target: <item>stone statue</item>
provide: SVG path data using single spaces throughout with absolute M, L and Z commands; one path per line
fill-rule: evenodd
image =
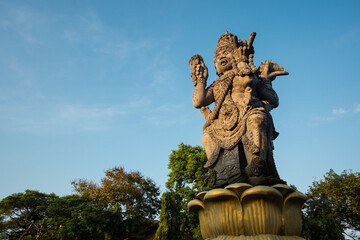
M 257 68 L 253 62 L 254 51 L 253 44 L 256 35 L 254 31 L 248 40 L 239 41 L 236 35 L 227 32 L 219 38 L 215 51 L 214 62 L 218 77 L 210 86 L 206 87 L 208 75 L 208 71 L 200 55 L 195 55 L 190 59 L 191 75 L 195 88 L 192 101 L 195 108 L 199 108 L 206 121 L 203 127 L 203 134 L 202 141 L 208 160 L 204 167 L 209 168 L 208 172 L 204 177 L 210 182 L 211 188 L 223 187 L 233 183 L 245 182 L 254 185 L 271 185 L 279 183 L 285 183 L 279 176 L 273 158 L 273 140 L 279 135 L 275 130 L 270 111 L 279 105 L 278 97 L 272 86 L 272 82 L 277 76 L 289 74 L 281 67 L 272 61 L 267 60 Z M 211 111 L 208 106 L 212 103 L 216 104 Z
M 193 106 L 199 108 L 206 121 L 203 127 L 203 135 L 202 140 L 208 160 L 204 167 L 210 169 L 204 177 L 210 182 L 211 188 L 196 194 L 195 198 L 188 203 L 188 209 L 198 214 L 201 232 L 204 239 L 219 240 L 305 240 L 300 237 L 302 226 L 302 215 L 301 208 L 306 200 L 306 196 L 286 185 L 280 178 L 276 169 L 273 156 L 273 140 L 279 135 L 275 130 L 270 111 L 279 105 L 278 97 L 272 86 L 272 82 L 277 76 L 289 74 L 284 69 L 274 62 L 267 60 L 257 68 L 253 62 L 254 49 L 253 44 L 256 34 L 252 33 L 248 41 L 239 41 L 235 35 L 226 32 L 218 41 L 215 51 L 214 63 L 219 77 L 210 86 L 206 87 L 208 75 L 208 71 L 200 55 L 194 55 L 190 60 L 191 76 L 195 86 L 193 97 Z M 215 103 L 211 111 L 208 106 Z

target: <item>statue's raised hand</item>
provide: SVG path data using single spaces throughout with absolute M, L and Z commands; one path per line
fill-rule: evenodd
M 246 62 L 254 53 L 253 43 L 255 38 L 256 34 L 254 31 L 250 36 L 248 41 L 244 40 L 242 41 L 238 41 L 238 45 L 234 52 L 234 54 L 236 61 L 242 61 Z
M 237 65 L 238 74 L 243 75 L 248 75 L 252 73 L 256 73 L 257 72 L 257 68 L 256 67 L 253 63 L 254 49 L 253 44 L 256 34 L 255 32 L 252 32 L 250 36 L 248 41 L 244 40 L 243 41 L 239 40 L 234 51 L 234 55 L 235 61 Z
M 259 71 L 260 69 L 260 77 L 264 79 L 272 81 L 278 76 L 284 75 L 288 75 L 289 73 L 286 71 L 284 71 L 284 68 L 277 64 L 272 61 L 266 60 L 265 63 L 261 63 L 260 66 Z
M 199 55 L 194 55 L 189 61 L 189 62 L 191 69 L 191 77 L 195 86 L 199 83 L 197 82 L 205 83 L 206 86 L 206 81 L 208 77 L 208 70 L 201 56 Z

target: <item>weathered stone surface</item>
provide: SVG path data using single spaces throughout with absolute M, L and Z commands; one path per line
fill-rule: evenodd
M 188 207 L 190 211 L 196 212 L 199 216 L 201 232 L 204 239 L 221 240 L 219 239 L 248 240 L 303 240 L 300 236 L 302 224 L 302 214 L 301 209 L 306 199 L 305 195 L 299 192 L 289 188 L 285 185 L 263 186 L 254 186 L 244 183 L 236 183 L 226 187 L 225 189 L 215 189 L 199 193 L 195 199 L 189 202 Z
M 279 177 L 273 158 L 273 140 L 277 137 L 270 111 L 278 106 L 279 102 L 278 97 L 272 86 L 272 82 L 277 76 L 289 74 L 284 69 L 274 62 L 267 60 L 257 68 L 253 62 L 254 51 L 253 44 L 256 34 L 252 33 L 248 41 L 244 40 L 238 40 L 237 36 L 227 32 L 219 38 L 215 51 L 214 63 L 219 77 L 207 88 L 208 71 L 200 55 L 195 55 L 190 59 L 191 75 L 195 88 L 193 96 L 193 106 L 199 108 L 206 121 L 203 127 L 203 133 L 202 142 L 209 161 L 203 166 L 210 169 L 204 177 L 208 179 L 212 188 L 223 187 L 233 183 L 245 182 L 254 185 L 271 185 L 285 182 Z M 216 104 L 211 111 L 208 106 L 212 103 Z

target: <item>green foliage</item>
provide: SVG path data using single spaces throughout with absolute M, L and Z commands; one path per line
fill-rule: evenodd
M 36 191 L 27 190 L 23 193 L 12 194 L 0 201 L 0 239 L 21 239 L 25 240 L 40 239 L 44 240 L 63 239 L 121 240 L 127 237 L 134 237 L 141 240 L 155 225 L 154 219 L 157 215 L 160 207 L 159 190 L 151 179 L 145 178 L 138 172 L 125 172 L 123 168 L 114 168 L 107 171 L 105 177 L 99 186 L 85 180 L 74 181 L 73 184 L 76 190 L 81 195 L 74 195 L 59 197 L 53 194 L 47 194 Z
M 79 180 L 72 183 L 75 189 L 79 194 L 88 196 L 98 205 L 111 209 L 120 211 L 123 217 L 123 223 L 125 227 L 125 236 L 130 236 L 141 237 L 144 232 L 154 224 L 154 219 L 157 215 L 160 209 L 159 189 L 151 179 L 143 177 L 139 172 L 131 172 L 127 173 L 122 167 L 116 167 L 105 171 L 105 177 L 101 181 L 100 186 L 94 183 L 86 180 Z
M 329 239 L 340 240 L 344 239 L 342 232 L 343 231 L 340 222 L 336 220 L 334 214 L 329 206 L 329 202 L 325 199 L 321 198 L 322 199 L 315 199 L 309 198 L 306 204 L 306 210 L 305 215 L 303 219 L 303 232 L 302 234 L 305 239 L 312 240 L 327 240 Z
M 178 150 L 173 150 L 169 158 L 169 163 L 168 168 L 170 169 L 169 178 L 166 184 L 168 191 L 163 194 L 162 201 L 162 208 L 160 214 L 160 226 L 156 234 L 156 239 L 173 239 L 169 236 L 176 236 L 174 239 L 184 239 L 185 235 L 189 236 L 196 239 L 202 239 L 197 215 L 187 211 L 187 203 L 194 198 L 197 192 L 208 186 L 206 182 L 201 176 L 208 171 L 202 167 L 207 161 L 205 152 L 203 148 L 199 146 L 193 147 L 182 143 L 178 146 Z
M 36 191 L 26 190 L 25 193 L 16 193 L 5 198 L 0 202 L 1 220 L 0 239 L 42 239 L 46 240 L 55 239 L 119 239 L 123 239 L 125 231 L 122 222 L 121 212 L 110 209 L 106 209 L 93 203 L 91 199 L 85 196 L 73 195 L 62 197 L 58 197 L 53 194 L 47 194 Z
M 162 195 L 161 204 L 161 213 L 160 218 L 159 227 L 156 233 L 155 239 L 164 240 L 172 239 L 173 240 L 179 240 L 183 239 L 180 233 L 180 226 L 182 221 L 180 220 L 181 203 L 179 195 L 173 192 L 166 192 Z
M 353 239 L 360 239 L 359 233 L 360 229 L 360 173 L 354 173 L 351 171 L 345 171 L 338 175 L 332 170 L 330 170 L 321 181 L 315 181 L 307 193 L 308 199 L 305 206 L 305 211 L 303 232 L 303 236 L 307 239 L 325 240 L 330 239 L 344 239 L 343 233 L 344 234 Z
M 18 239 L 25 236 L 33 236 L 33 239 L 40 237 L 47 228 L 45 221 L 47 214 L 47 206 L 57 198 L 57 196 L 53 194 L 46 194 L 31 190 L 26 190 L 25 193 L 15 193 L 1 200 L 0 205 L 0 217 L 1 221 L 0 226 L 0 239 Z
M 113 209 L 107 209 L 93 203 L 93 201 L 87 196 L 72 195 L 58 198 L 47 208 L 48 218 L 48 225 L 51 226 L 46 235 L 50 239 L 108 239 L 112 236 L 114 237 L 110 239 L 123 239 L 125 232 L 125 230 L 121 220 L 122 220 L 121 212 Z

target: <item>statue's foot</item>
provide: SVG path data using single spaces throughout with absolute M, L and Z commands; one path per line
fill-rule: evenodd
M 209 188 L 205 188 L 204 191 L 209 191 L 216 188 L 224 188 L 228 185 L 229 185 L 228 181 L 224 180 L 217 180 L 215 184 L 210 186 Z
M 278 177 L 273 177 L 269 176 L 268 178 L 267 176 L 269 184 L 268 185 L 283 184 L 285 184 L 286 186 L 287 182 L 283 180 Z
M 235 183 L 246 183 L 248 182 L 248 178 L 246 177 L 244 173 L 236 175 L 235 175 L 229 178 L 227 182 L 228 182 L 229 185 Z
M 287 184 L 286 181 L 283 180 L 279 178 L 268 176 L 267 177 L 263 176 L 252 176 L 254 177 L 249 177 L 248 183 L 254 186 L 260 185 L 264 185 L 269 186 L 277 184 Z
M 212 185 L 208 188 L 203 189 L 206 191 L 209 191 L 216 188 L 224 188 L 229 185 L 235 183 L 246 183 L 248 182 L 248 178 L 242 175 L 238 175 L 240 174 L 236 175 L 235 175 L 227 179 L 216 179 L 214 184 L 210 184 Z
M 249 184 L 250 184 L 254 186 L 263 185 L 270 185 L 267 177 L 259 176 L 255 176 L 253 177 L 249 177 L 249 182 L 248 180 Z
M 256 157 L 246 166 L 245 171 L 246 173 L 249 178 L 254 177 L 259 177 L 266 176 L 266 170 L 265 168 L 266 164 L 264 159 L 260 157 Z

